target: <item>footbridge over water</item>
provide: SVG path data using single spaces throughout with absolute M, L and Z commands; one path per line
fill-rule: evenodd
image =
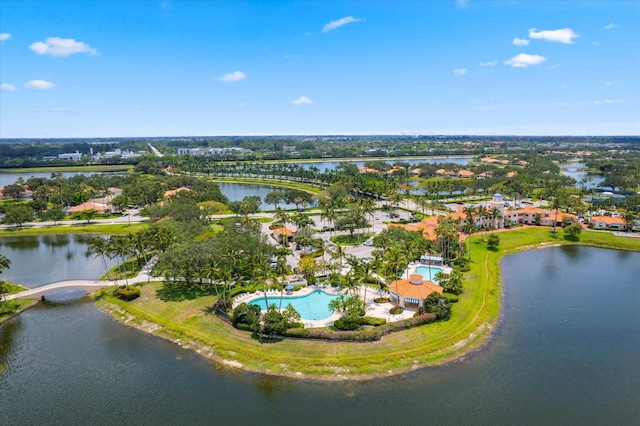
M 6 300 L 23 299 L 41 299 L 47 296 L 63 290 L 76 289 L 85 291 L 88 293 L 92 293 L 102 288 L 117 285 L 133 284 L 150 281 L 150 272 L 158 259 L 154 257 L 145 265 L 137 276 L 128 280 L 71 280 L 61 281 L 41 286 L 28 289 L 19 293 L 6 296 Z

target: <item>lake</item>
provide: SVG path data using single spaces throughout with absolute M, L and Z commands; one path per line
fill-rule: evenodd
M 596 174 L 591 174 L 584 170 L 586 165 L 583 163 L 576 162 L 561 164 L 561 174 L 574 178 L 577 182 L 575 186 L 579 188 L 581 186 L 580 182 L 587 177 L 590 180 L 586 182 L 586 188 L 600 188 L 598 185 L 605 180 L 604 176 Z
M 581 247 L 553 247 L 508 256 L 503 262 L 504 289 L 503 314 L 490 340 L 482 349 L 450 364 L 418 370 L 404 375 L 361 382 L 322 383 L 266 376 L 226 369 L 176 345 L 115 322 L 85 298 L 64 304 L 40 304 L 0 327 L 0 425 L 37 424 L 208 424 L 315 425 L 338 424 L 358 425 L 387 424 L 528 424 L 623 425 L 640 424 L 640 283 L 640 253 Z
M 264 197 L 269 193 L 278 190 L 285 191 L 287 188 L 263 184 L 248 184 L 229 182 L 217 182 L 222 193 L 228 197 L 230 201 L 241 201 L 246 196 L 259 196 L 261 199 L 261 210 L 274 210 L 274 205 L 264 203 Z M 295 204 L 289 204 L 281 203 L 277 206 L 287 209 L 292 209 L 296 208 Z M 308 206 L 309 207 L 315 205 L 315 202 Z
M 9 237 L 0 237 L 0 253 L 11 260 L 10 269 L 5 270 L 0 277 L 6 281 L 23 285 L 30 288 L 58 281 L 74 279 L 98 279 L 106 272 L 99 258 L 86 257 L 87 248 L 92 236 L 86 235 L 66 234 L 68 235 L 52 235 Z M 116 260 L 106 260 L 109 267 L 115 266 Z
M 466 165 L 474 158 L 470 157 L 441 157 L 435 158 L 431 157 L 421 158 L 406 158 L 390 159 L 382 157 L 374 161 L 383 161 L 391 165 L 392 164 L 398 162 L 402 162 L 414 165 L 421 163 L 435 164 L 446 163 L 452 163 L 460 165 Z M 318 168 L 322 172 L 333 169 L 339 165 L 343 161 L 353 164 L 359 167 L 364 166 L 365 161 L 355 161 L 351 160 L 333 161 L 330 160 L 326 161 L 301 162 L 300 165 L 306 168 L 314 166 Z

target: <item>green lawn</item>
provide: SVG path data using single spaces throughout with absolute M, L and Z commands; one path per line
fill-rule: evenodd
M 183 343 L 191 340 L 201 353 L 208 354 L 214 358 L 239 363 L 246 369 L 273 374 L 296 375 L 333 378 L 338 374 L 354 377 L 367 377 L 407 371 L 415 367 L 442 363 L 479 347 L 490 333 L 498 318 L 500 310 L 501 290 L 499 263 L 503 255 L 543 245 L 576 244 L 563 239 L 561 230 L 555 239 L 548 228 L 529 228 L 500 233 L 501 243 L 498 251 L 489 251 L 477 235 L 469 240 L 471 248 L 471 270 L 465 274 L 465 290 L 457 304 L 453 305 L 453 314 L 449 321 L 431 324 L 391 334 L 374 343 L 345 343 L 283 339 L 256 339 L 249 333 L 236 330 L 213 315 L 207 314 L 207 309 L 216 299 L 215 295 L 177 302 L 163 302 L 155 294 L 162 284 L 156 283 L 142 287 L 142 297 L 132 302 L 124 302 L 109 296 L 108 290 L 96 303 L 105 309 L 110 311 L 115 306 L 135 317 L 133 321 L 142 324 L 146 321 L 157 323 L 165 329 L 157 333 L 171 339 L 181 338 Z M 615 237 L 608 233 L 589 231 L 583 233 L 580 238 L 582 244 L 610 247 L 640 251 L 640 239 Z M 116 317 L 125 315 L 121 312 Z
M 137 232 L 149 226 L 145 223 L 133 223 L 129 225 L 125 223 L 119 224 L 101 224 L 91 223 L 93 224 L 69 225 L 62 225 L 46 227 L 18 227 L 6 229 L 0 229 L 0 236 L 28 236 L 39 235 L 62 234 L 125 234 Z
M 354 234 L 352 239 L 350 235 L 339 235 L 330 237 L 330 241 L 331 241 L 339 245 L 347 246 L 351 246 L 363 244 L 365 242 L 370 238 L 374 236 L 374 233 L 362 233 L 358 234 Z

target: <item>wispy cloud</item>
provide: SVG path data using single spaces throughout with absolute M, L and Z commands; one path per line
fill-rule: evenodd
M 3 42 L 11 39 L 12 38 L 10 33 L 1 33 L 0 36 L 0 42 Z
M 47 90 L 52 88 L 56 85 L 54 83 L 43 80 L 32 80 L 25 83 L 24 87 L 28 89 L 39 90 Z
M 608 81 L 607 82 L 606 80 L 605 85 L 612 85 L 612 82 Z
M 0 90 L 3 91 L 15 91 L 16 89 L 16 87 L 14 85 L 6 83 L 1 83 L 0 86 Z
M 618 28 L 618 25 L 614 23 L 610 23 L 608 24 L 603 28 L 606 30 L 615 29 L 613 28 Z
M 547 70 L 551 70 L 561 67 L 561 64 L 557 63 L 559 64 L 552 65 L 544 69 Z
M 454 69 L 453 72 L 456 75 L 466 75 L 468 70 L 466 68 L 462 68 L 460 69 Z
M 303 55 L 299 54 L 287 54 L 283 56 L 285 57 L 284 58 L 290 59 L 293 58 L 299 58 Z
M 235 82 L 247 79 L 249 77 L 244 72 L 240 71 L 233 71 L 235 72 L 228 73 L 219 78 L 218 79 L 218 80 L 226 83 L 227 82 Z
M 352 17 L 354 16 L 347 16 L 331 22 L 324 25 L 322 32 L 326 33 L 348 24 L 351 23 L 359 22 L 363 19 L 357 18 Z
M 530 41 L 531 40 L 526 39 L 516 38 L 513 39 L 512 44 L 519 46 L 524 46 L 529 45 Z
M 65 57 L 79 53 L 86 53 L 92 56 L 99 55 L 99 52 L 84 42 L 80 42 L 73 39 L 65 39 L 57 37 L 50 37 L 45 40 L 45 42 L 38 42 L 32 43 L 29 47 L 30 50 L 39 55 L 48 55 L 56 57 Z
M 567 28 L 555 30 L 548 30 L 538 31 L 534 28 L 529 30 L 529 38 L 534 39 L 540 39 L 553 42 L 557 42 L 565 44 L 572 44 L 574 43 L 573 39 L 579 37 L 571 28 Z
M 608 104 L 618 103 L 621 101 L 615 100 L 605 99 L 607 100 L 603 100 L 593 101 L 593 104 L 597 105 Z
M 71 109 L 66 108 L 54 107 L 48 110 L 49 113 L 69 114 L 72 115 L 79 115 L 79 112 L 76 111 Z
M 301 106 L 311 104 L 314 102 L 312 100 L 304 96 L 302 96 L 294 100 L 290 101 L 290 105 L 291 104 L 295 106 Z
M 519 68 L 524 68 L 533 65 L 537 65 L 547 60 L 545 57 L 538 55 L 531 55 L 522 53 L 511 58 L 510 60 L 504 61 L 504 64 Z
M 458 7 L 463 8 L 469 6 L 469 0 L 456 0 L 456 3 Z
M 486 62 L 480 62 L 479 65 L 483 67 L 489 66 L 493 66 L 497 65 L 498 61 L 496 60 L 492 61 Z

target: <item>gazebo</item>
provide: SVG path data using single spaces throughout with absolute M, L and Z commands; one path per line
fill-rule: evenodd
M 389 287 L 390 297 L 390 302 L 407 309 L 407 304 L 414 305 L 415 308 L 424 307 L 424 299 L 434 292 L 442 294 L 444 288 L 428 280 L 424 280 L 422 275 L 416 274 L 411 274 L 408 279 L 402 280 L 396 280 L 391 283 Z

